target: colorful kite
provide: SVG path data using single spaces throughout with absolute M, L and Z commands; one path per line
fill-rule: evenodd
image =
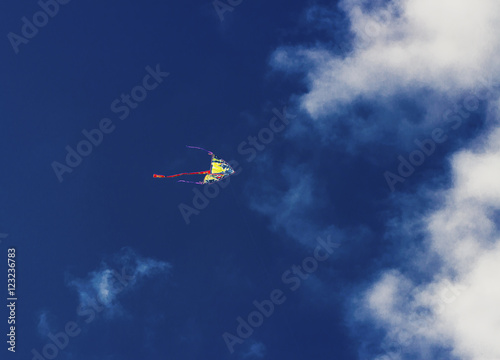
M 210 170 L 198 172 L 185 173 L 181 173 L 168 176 L 154 174 L 153 177 L 158 178 L 169 178 L 176 177 L 184 175 L 191 175 L 206 174 L 203 181 L 196 182 L 192 181 L 179 180 L 178 182 L 192 183 L 199 184 L 208 184 L 216 182 L 221 180 L 233 174 L 235 172 L 232 168 L 228 163 L 211 152 L 202 148 L 190 146 L 186 146 L 189 148 L 198 149 L 206 151 L 211 155 L 211 166 Z

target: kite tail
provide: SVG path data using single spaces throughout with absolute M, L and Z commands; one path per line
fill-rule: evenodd
M 212 152 L 207 150 L 200 147 L 188 146 L 185 147 L 190 148 L 203 150 L 207 152 L 211 155 L 213 154 Z
M 193 172 L 189 173 L 182 173 L 166 176 L 164 177 L 169 178 L 176 177 L 184 175 L 193 175 L 206 174 L 210 174 L 210 170 L 206 170 L 208 171 Z
M 183 173 L 166 176 L 165 175 L 153 174 L 153 177 L 156 178 L 169 178 L 176 177 L 184 175 L 191 175 L 206 174 L 210 174 L 210 170 L 206 170 L 208 171 L 197 172 L 187 173 Z
M 200 184 L 204 184 L 204 182 L 197 182 L 191 181 L 181 180 L 176 181 L 179 182 L 187 183 Z

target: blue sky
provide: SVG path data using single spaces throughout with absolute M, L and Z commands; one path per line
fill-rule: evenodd
M 500 65 L 499 6 L 494 0 L 292 1 L 265 2 L 238 0 L 175 2 L 88 2 L 44 0 L 1 5 L 3 17 L 1 131 L 2 176 L 0 182 L 0 250 L 5 260 L 9 248 L 16 248 L 16 352 L 11 352 L 4 341 L 5 358 L 89 360 L 138 359 L 355 359 L 364 360 L 443 359 L 500 359 L 498 305 L 500 176 L 498 113 Z M 202 151 L 185 148 L 186 144 L 206 148 L 233 164 L 238 173 L 225 182 L 208 187 L 155 178 L 151 175 L 207 170 L 210 158 Z M 8 313 L 4 306 L 2 328 L 8 333 Z M 7 274 L 6 260 L 0 266 Z

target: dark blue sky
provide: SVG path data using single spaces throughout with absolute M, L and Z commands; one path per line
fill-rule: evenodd
M 149 359 L 368 359 L 388 351 L 380 344 L 385 334 L 375 326 L 354 324 L 357 317 L 356 301 L 381 270 L 396 265 L 403 257 L 389 220 L 404 215 L 383 175 L 388 170 L 397 173 L 399 154 L 408 155 L 415 147 L 412 137 L 427 138 L 437 123 L 428 121 L 430 109 L 422 98 L 444 99 L 450 104 L 456 98 L 424 86 L 375 101 L 370 96 L 339 105 L 330 115 L 317 115 L 302 102 L 322 68 L 317 63 L 327 55 L 309 56 L 306 49 L 321 49 L 342 57 L 353 49 L 349 17 L 331 1 L 219 1 L 232 9 L 223 13 L 223 22 L 211 1 L 166 2 L 160 1 L 71 1 L 63 5 L 49 0 L 54 17 L 40 15 L 41 5 L 35 1 L 2 4 L 2 81 L 0 145 L 2 172 L 0 180 L 0 235 L 0 258 L 6 258 L 8 247 L 16 247 L 17 283 L 16 354 L 0 348 L 2 359 L 52 358 L 78 360 Z M 446 156 L 484 129 L 485 106 L 482 102 L 462 126 L 409 178 L 395 186 L 410 195 L 418 192 L 419 184 L 433 176 L 435 187 L 449 184 Z M 224 185 L 208 188 L 152 177 L 152 173 L 165 174 L 207 170 L 210 158 L 202 151 L 187 149 L 184 145 L 203 146 L 228 161 L 235 161 L 240 172 Z M 251 336 L 227 346 L 227 333 L 239 337 L 238 324 L 256 309 L 254 301 L 268 305 L 274 297 L 273 311 L 253 331 Z M 32 36 L 24 20 L 48 22 Z M 251 136 L 273 136 L 266 144 L 252 145 Z M 194 210 L 187 221 L 178 208 L 183 204 Z M 218 192 L 200 206 L 198 193 Z M 277 57 L 277 49 L 289 49 L 290 58 Z M 309 267 L 311 275 L 301 275 L 294 266 Z M 9 331 L 2 310 L 1 331 Z M 69 325 L 76 336 L 61 335 Z M 84 132 L 92 132 L 94 146 L 88 142 Z M 1 260 L 2 275 L 7 272 L 6 261 Z M 75 149 L 86 156 L 69 155 Z M 416 213 L 427 206 L 415 204 Z M 286 122 L 279 118 L 286 108 Z M 329 112 L 329 103 L 319 107 Z
M 46 314 L 49 331 L 59 333 L 68 321 L 75 320 L 83 330 L 57 357 L 77 359 L 195 358 L 231 358 L 221 335 L 225 332 L 236 333 L 236 316 L 246 316 L 252 309 L 252 300 L 264 300 L 274 288 L 284 287 L 280 274 L 308 253 L 280 241 L 280 235 L 268 230 L 267 221 L 257 216 L 248 207 L 245 189 L 258 163 L 247 163 L 236 147 L 273 118 L 272 108 L 282 110 L 290 91 L 269 78 L 268 59 L 272 51 L 293 33 L 305 5 L 298 2 L 243 2 L 220 20 L 211 2 L 166 3 L 160 1 L 103 3 L 74 1 L 60 7 L 58 13 L 15 53 L 7 38 L 2 45 L 3 70 L 2 173 L 2 232 L 10 234 L 1 246 L 15 245 L 18 255 L 18 289 L 17 358 L 29 359 L 32 348 L 41 350 L 51 340 L 37 329 L 42 314 Z M 318 358 L 330 358 L 332 353 L 353 354 L 343 343 L 347 337 L 333 308 L 326 313 L 313 308 L 304 294 L 293 295 L 244 345 L 236 345 L 234 358 L 250 351 L 251 344 L 265 340 L 265 357 L 302 358 L 313 350 Z M 88 324 L 77 314 L 78 296 L 68 283 L 72 278 L 86 278 L 90 272 L 98 270 L 102 261 L 121 271 L 109 258 L 126 246 L 141 256 L 173 265 L 167 276 L 156 275 L 119 299 L 125 315 L 108 319 L 103 315 Z M 209 159 L 205 153 L 186 149 L 185 145 L 205 146 L 225 159 L 238 161 L 244 171 L 186 226 L 177 206 L 182 203 L 192 206 L 193 186 L 153 179 L 151 174 L 206 170 Z M 60 183 L 51 165 L 54 160 L 64 164 L 68 145 L 74 149 L 83 138 L 82 131 L 97 128 L 102 118 L 109 118 L 115 127 L 71 173 L 64 172 Z M 171 73 L 123 120 L 109 109 L 112 102 L 142 83 L 147 66 Z M 4 5 L 3 32 L 21 35 L 22 17 L 31 18 L 40 9 L 36 2 Z M 281 138 L 268 146 L 277 150 Z

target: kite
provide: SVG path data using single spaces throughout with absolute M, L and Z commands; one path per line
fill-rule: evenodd
M 205 174 L 203 181 L 196 182 L 192 181 L 178 180 L 178 182 L 192 183 L 197 184 L 209 184 L 214 183 L 228 177 L 234 173 L 234 171 L 230 165 L 225 161 L 217 156 L 212 152 L 202 148 L 191 146 L 186 146 L 189 148 L 198 149 L 206 151 L 211 157 L 211 165 L 210 170 L 203 171 L 197 172 L 185 173 L 181 173 L 167 176 L 163 175 L 153 174 L 153 177 L 158 178 L 169 178 L 176 177 L 184 175 L 192 175 Z

